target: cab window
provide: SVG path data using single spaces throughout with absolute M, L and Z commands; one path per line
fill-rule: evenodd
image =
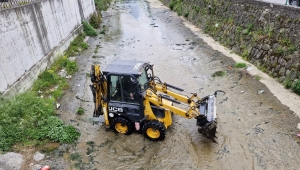
M 112 100 L 126 102 L 134 103 L 138 103 L 138 97 L 136 87 L 137 84 L 135 83 L 134 82 L 131 76 L 119 76 L 111 75 L 110 92 L 110 99 Z

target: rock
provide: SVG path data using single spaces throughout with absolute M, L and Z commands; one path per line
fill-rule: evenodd
M 284 76 L 285 75 L 285 71 L 286 71 L 284 67 L 282 67 L 281 69 L 280 67 L 279 74 L 280 76 Z
M 33 157 L 35 161 L 39 161 L 44 159 L 45 155 L 39 152 L 37 152 L 33 155 L 35 156 Z
M 264 93 L 264 90 L 260 90 L 256 93 L 260 94 Z
M 240 54 L 240 49 L 238 47 L 234 46 L 232 49 L 233 52 L 237 54 Z
M 285 69 L 286 67 L 287 69 L 291 67 L 290 66 L 293 64 L 293 60 L 288 61 L 285 65 Z
M 64 77 L 65 77 L 67 73 L 65 69 L 62 69 L 58 74 L 59 76 Z
M 259 59 L 262 55 L 263 51 L 261 50 L 260 50 L 255 57 L 257 58 L 255 59 Z
M 23 158 L 24 157 L 20 154 L 12 152 L 8 152 L 8 153 L 1 155 L 0 156 L 0 167 L 6 170 L 11 170 L 9 169 L 16 170 L 21 170 L 22 165 L 24 161 Z
M 77 57 L 69 57 L 68 59 L 71 61 L 75 61 Z M 78 53 L 78 55 L 79 55 L 79 54 Z
M 291 71 L 289 70 L 286 71 L 286 76 L 289 77 L 290 77 L 291 73 Z
M 263 44 L 262 47 L 263 50 L 268 51 L 270 48 L 271 47 L 267 44 Z

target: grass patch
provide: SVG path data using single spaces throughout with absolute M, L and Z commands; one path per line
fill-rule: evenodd
M 223 77 L 227 74 L 223 71 L 215 71 L 217 72 L 213 73 L 212 77 Z
M 64 93 L 64 92 L 69 86 L 66 80 L 66 78 L 59 75 L 57 74 L 63 70 L 65 70 L 68 75 L 75 73 L 78 69 L 77 64 L 75 61 L 71 61 L 65 56 L 63 57 L 59 57 L 54 63 L 51 68 L 46 70 L 38 76 L 38 78 L 34 83 L 32 89 L 34 91 L 39 95 L 45 97 L 54 97 L 54 99 L 59 99 Z
M 82 107 L 79 107 L 76 112 L 78 115 L 83 115 L 85 111 L 84 110 Z
M 260 79 L 261 81 L 261 77 L 257 75 L 255 75 L 254 78 L 259 81 Z
M 67 56 L 75 56 L 77 55 L 84 50 L 88 48 L 88 44 L 84 42 L 84 39 L 86 35 L 84 34 L 86 33 L 80 33 L 70 44 L 70 45 L 66 51 L 65 54 Z
M 20 143 L 34 145 L 41 143 L 40 141 L 46 140 L 50 140 L 55 142 L 70 143 L 77 139 L 81 134 L 73 127 L 69 125 L 65 125 L 59 118 L 55 116 L 55 112 L 54 99 L 44 98 L 37 97 L 35 93 L 32 91 L 30 92 L 24 93 L 10 99 L 6 99 L 2 98 L 0 105 L 0 151 L 8 151 L 13 144 Z
M 83 30 L 86 34 L 86 35 L 94 37 L 97 36 L 97 33 L 95 29 L 87 22 L 83 22 L 82 25 L 83 23 Z
M 237 68 L 246 68 L 247 66 L 247 64 L 245 63 L 235 63 L 234 67 Z
M 106 11 L 108 9 L 109 5 L 111 2 L 111 0 L 94 0 L 96 8 L 98 11 Z
M 25 93 L 18 95 L 13 98 L 1 98 L 0 107 L 0 151 L 8 151 L 12 145 L 19 143 L 32 146 L 41 144 L 45 141 L 49 140 L 53 142 L 70 143 L 78 139 L 80 133 L 73 127 L 69 125 L 64 125 L 63 121 L 55 115 L 55 108 L 56 100 L 60 98 L 68 87 L 69 86 L 65 78 L 58 75 L 61 70 L 66 70 L 66 74 L 71 74 L 77 71 L 77 65 L 75 61 L 71 61 L 65 56 L 57 59 L 51 67 L 39 75 L 31 90 Z

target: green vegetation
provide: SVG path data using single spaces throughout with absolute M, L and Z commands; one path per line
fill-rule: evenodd
M 215 71 L 217 72 L 213 73 L 212 77 L 221 77 L 225 76 L 226 73 L 223 71 Z
M 76 112 L 78 115 L 83 115 L 85 111 L 84 110 L 82 107 L 79 107 Z
M 286 78 L 283 82 L 285 88 L 289 89 L 291 88 L 293 92 L 299 95 L 300 95 L 300 80 L 297 79 L 293 81 L 289 76 L 288 78 Z
M 90 36 L 94 36 L 92 37 L 97 36 L 97 33 L 95 29 L 87 22 L 86 22 L 81 23 L 83 24 L 83 29 L 86 34 L 86 35 Z
M 183 8 L 182 7 L 184 3 L 183 4 L 182 0 L 171 0 L 170 5 L 169 3 L 169 8 L 174 11 L 177 12 L 178 15 L 181 16 L 183 12 Z M 187 14 L 188 16 L 188 13 Z
M 64 93 L 69 86 L 64 76 L 72 74 L 78 70 L 77 64 L 75 61 L 71 61 L 68 57 L 77 55 L 84 50 L 88 48 L 88 44 L 83 41 L 86 35 L 91 36 L 96 36 L 98 32 L 93 28 L 99 28 L 101 20 L 101 15 L 100 11 L 106 10 L 109 6 L 111 0 L 95 0 L 97 11 L 90 19 L 90 24 L 83 21 L 84 33 L 80 33 L 70 44 L 63 57 L 59 57 L 52 66 L 39 75 L 32 88 L 28 91 L 11 98 L 0 98 L 0 152 L 4 152 L 10 150 L 13 145 L 17 144 L 35 146 L 44 144 L 50 141 L 64 143 L 71 143 L 78 139 L 80 134 L 72 125 L 64 125 L 63 121 L 56 116 L 55 112 L 56 102 Z M 84 109 L 80 107 L 77 111 L 77 114 L 84 114 Z M 25 4 L 22 1 L 19 5 Z
M 20 143 L 26 145 L 41 145 L 46 139 L 55 142 L 70 143 L 77 139 L 81 134 L 73 127 L 69 125 L 64 125 L 63 121 L 56 117 L 55 112 L 55 106 L 56 100 L 60 98 L 68 87 L 68 84 L 65 78 L 58 75 L 61 70 L 66 70 L 67 74 L 71 74 L 77 71 L 77 65 L 75 61 L 71 61 L 66 56 L 62 57 L 59 57 L 51 67 L 39 75 L 32 88 L 30 91 L 20 94 L 13 98 L 1 98 L 0 107 L 0 151 L 8 151 L 13 144 Z
M 53 104 L 55 100 L 53 99 L 37 97 L 37 96 L 33 91 L 21 94 L 11 99 L 1 99 L 0 108 L 0 151 L 5 151 L 9 150 L 11 146 L 17 143 L 29 144 L 34 145 L 39 145 L 44 140 L 50 139 L 52 141 L 66 143 L 71 143 L 79 137 L 80 133 L 73 127 L 69 125 L 65 126 L 61 120 L 55 116 L 55 110 Z
M 261 81 L 261 77 L 257 75 L 255 75 L 254 78 L 259 81 L 260 79 Z
M 288 78 L 286 78 L 283 82 L 284 87 L 288 89 L 292 87 L 292 80 L 289 76 Z
M 106 11 L 108 9 L 109 5 L 111 2 L 111 0 L 94 0 L 96 8 L 98 11 Z
M 84 50 L 88 49 L 88 45 L 85 41 L 84 43 L 85 34 L 84 33 L 80 33 L 70 44 L 70 45 L 66 51 L 65 54 L 67 56 L 75 56 L 77 55 Z
M 242 58 L 244 58 L 244 59 L 248 57 L 249 55 L 249 53 L 247 49 L 244 49 L 242 54 Z
M 96 29 L 100 27 L 101 19 L 101 13 L 98 11 L 96 11 L 91 17 L 89 22 L 92 27 Z
M 296 79 L 298 80 L 293 81 L 295 82 L 293 83 L 291 89 L 292 87 L 293 92 L 294 92 L 299 95 L 300 95 L 300 80 Z
M 32 90 L 41 95 L 45 97 L 54 97 L 54 99 L 58 99 L 63 95 L 63 91 L 67 89 L 68 88 L 68 84 L 65 78 L 58 75 L 58 73 L 62 70 L 66 70 L 66 74 L 70 75 L 77 71 L 77 64 L 75 61 L 71 61 L 65 56 L 63 57 L 59 57 L 56 62 L 55 62 L 51 68 L 46 70 L 38 76 L 38 78 L 34 83 Z
M 235 63 L 234 67 L 237 68 L 246 68 L 247 66 L 247 64 L 245 63 Z

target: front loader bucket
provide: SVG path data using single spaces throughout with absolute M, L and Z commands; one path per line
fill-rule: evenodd
M 217 121 L 214 121 L 208 125 L 204 127 L 200 127 L 198 128 L 198 132 L 210 140 L 214 142 L 217 142 L 215 141 L 216 135 L 215 137 L 217 126 Z
M 217 126 L 217 122 L 216 103 L 216 95 L 209 95 L 201 100 L 199 107 L 199 110 L 201 115 L 197 117 L 197 126 L 199 126 L 198 131 L 201 134 L 214 142 L 216 142 L 215 139 L 216 130 Z

